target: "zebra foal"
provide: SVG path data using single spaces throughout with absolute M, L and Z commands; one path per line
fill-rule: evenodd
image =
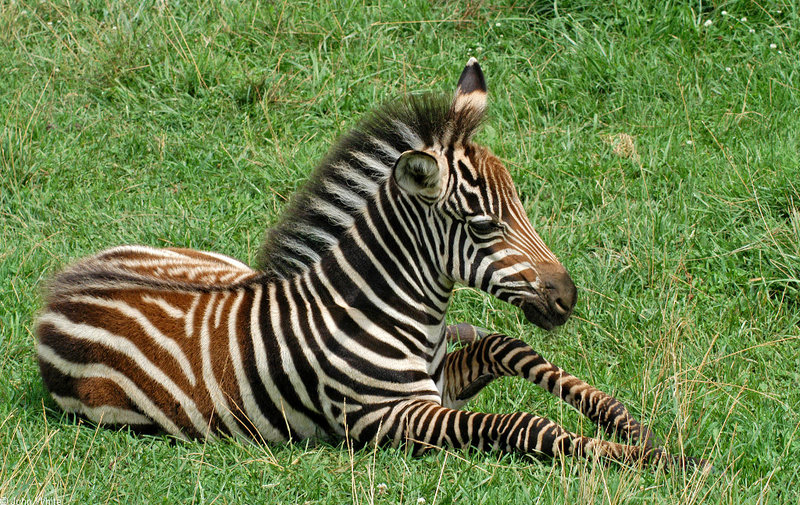
M 350 438 L 357 442 L 463 447 L 560 455 L 598 456 L 632 464 L 647 462 L 685 465 L 688 460 L 667 454 L 650 433 L 619 402 L 547 362 L 521 340 L 464 325 L 446 326 L 445 316 L 456 282 L 478 288 L 522 309 L 526 318 L 546 330 L 567 322 L 576 300 L 576 289 L 568 273 L 535 232 L 521 204 L 507 169 L 489 150 L 472 142 L 486 108 L 486 82 L 476 59 L 471 59 L 460 76 L 455 97 L 410 96 L 380 108 L 337 142 L 275 226 L 268 231 L 257 270 L 224 255 L 191 250 L 125 246 L 110 249 L 72 265 L 50 282 L 44 310 L 37 322 L 39 364 L 44 383 L 61 408 L 100 423 L 162 430 L 182 438 L 229 435 L 274 442 L 311 437 Z M 527 413 L 487 414 L 457 410 L 491 381 L 502 376 L 522 376 L 567 401 L 605 429 L 635 446 L 574 435 L 551 421 Z M 447 341 L 466 340 L 466 347 L 447 353 Z

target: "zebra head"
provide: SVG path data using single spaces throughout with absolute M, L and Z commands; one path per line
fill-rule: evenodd
M 484 77 L 476 60 L 471 58 L 459 79 L 456 95 L 450 107 L 447 125 L 429 146 L 402 152 L 394 167 L 392 175 L 399 188 L 422 208 L 429 224 L 438 229 L 442 242 L 438 244 L 442 273 L 451 280 L 485 291 L 520 308 L 528 320 L 547 330 L 566 322 L 576 302 L 576 288 L 566 270 L 537 234 L 527 216 L 508 171 L 500 160 L 485 147 L 474 144 L 471 140 L 472 133 L 484 114 L 487 92 Z

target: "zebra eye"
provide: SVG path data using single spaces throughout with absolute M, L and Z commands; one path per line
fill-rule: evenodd
M 476 233 L 480 235 L 485 235 L 493 233 L 503 229 L 503 224 L 491 217 L 487 216 L 480 216 L 472 218 L 467 221 L 470 228 Z

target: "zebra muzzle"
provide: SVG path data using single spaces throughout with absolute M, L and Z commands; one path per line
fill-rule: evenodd
M 577 288 L 565 268 L 559 264 L 546 263 L 537 266 L 538 279 L 542 289 L 532 296 L 521 297 L 518 305 L 522 310 L 525 316 L 529 321 L 546 330 L 551 330 L 566 323 L 572 313 L 577 300 Z

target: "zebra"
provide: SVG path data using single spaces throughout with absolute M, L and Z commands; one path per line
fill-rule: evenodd
M 565 323 L 574 309 L 578 292 L 568 272 L 539 237 L 528 218 L 507 169 L 493 153 L 471 140 L 486 116 L 487 86 L 479 63 L 471 57 L 460 76 L 454 97 L 426 94 L 405 96 L 376 109 L 336 143 L 266 236 L 255 269 L 227 255 L 187 249 L 130 245 L 111 248 L 69 266 L 48 283 L 44 307 L 36 325 L 38 362 L 44 384 L 60 408 L 100 424 L 161 431 L 183 439 L 238 437 L 265 444 L 314 438 L 396 446 L 406 444 L 419 453 L 437 447 L 606 458 L 626 464 L 653 464 L 683 467 L 701 460 L 669 454 L 648 428 L 636 420 L 620 402 L 545 360 L 522 340 L 466 324 L 448 325 L 444 319 L 457 282 L 483 291 L 521 309 L 526 319 L 547 331 Z M 504 376 L 523 377 L 570 404 L 622 442 L 580 436 L 531 413 L 491 414 L 460 410 L 491 381 Z

